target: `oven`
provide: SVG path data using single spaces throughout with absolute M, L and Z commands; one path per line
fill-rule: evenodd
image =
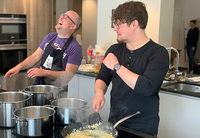
M 12 45 L 16 44 L 21 45 L 27 44 L 27 40 L 26 25 L 26 15 L 12 14 L 0 14 L 0 45 L 14 46 Z
M 19 63 L 23 61 L 27 56 L 27 49 L 15 49 L 11 50 L 0 50 L 0 74 L 4 74 L 10 69 L 17 65 Z
M 27 37 L 26 15 L 18 14 L 0 14 L 0 74 L 5 74 L 7 71 L 21 62 L 27 57 Z

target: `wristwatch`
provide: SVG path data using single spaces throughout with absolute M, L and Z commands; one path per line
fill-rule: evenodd
M 115 64 L 114 67 L 114 71 L 116 71 L 120 69 L 121 65 L 118 63 L 119 64 Z

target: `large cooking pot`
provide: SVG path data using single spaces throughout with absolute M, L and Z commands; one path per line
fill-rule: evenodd
M 31 85 L 33 86 L 29 86 L 23 89 L 24 92 L 33 94 L 32 99 L 31 97 L 32 101 L 32 105 L 37 105 L 41 106 L 50 104 L 49 100 L 52 99 L 57 99 L 60 92 L 61 94 L 64 91 L 63 88 L 59 88 L 55 86 L 49 85 Z
M 63 129 L 61 133 L 61 134 L 64 138 L 76 131 L 82 131 L 82 132 L 86 130 L 99 130 L 104 132 L 108 134 L 110 134 L 115 138 L 118 136 L 118 131 L 114 128 L 112 124 L 108 122 L 102 122 L 102 123 L 94 127 L 93 125 L 92 127 L 85 123 L 80 123 L 72 124 L 68 126 L 67 126 L 64 128 Z M 96 134 L 93 134 L 90 132 L 86 133 L 84 133 L 88 136 L 95 137 L 99 137 L 103 135 L 101 134 L 96 132 Z
M 32 95 L 28 94 L 24 92 L 17 92 L 11 91 L 9 92 L 1 92 L 0 95 L 0 126 L 3 127 L 14 127 L 15 124 L 13 120 L 12 121 L 13 115 L 13 111 L 17 109 L 23 107 L 28 106 L 32 103 L 30 103 L 30 99 Z
M 20 108 L 14 111 L 14 117 L 16 117 L 12 119 L 16 120 L 16 127 L 15 129 L 17 134 L 24 136 L 32 137 L 41 136 L 51 133 L 53 130 L 53 115 L 55 114 L 55 110 L 53 108 L 41 106 L 30 106 L 26 107 Z
M 86 112 L 88 107 L 87 106 L 87 102 L 81 99 L 71 98 L 62 98 L 55 100 L 51 100 L 51 106 L 54 107 L 55 111 L 56 111 L 55 116 L 55 123 L 62 124 L 66 125 L 71 124 L 78 122 L 84 122 L 86 118 Z

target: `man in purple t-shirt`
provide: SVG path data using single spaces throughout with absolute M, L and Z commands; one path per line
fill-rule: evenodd
M 79 15 L 75 12 L 73 11 L 68 11 L 68 12 L 61 14 L 57 25 L 55 26 L 57 33 L 49 33 L 44 39 L 40 45 L 34 53 L 16 66 L 8 71 L 5 75 L 5 77 L 11 77 L 17 74 L 20 70 L 24 70 L 29 68 L 31 68 L 28 72 L 28 77 L 32 78 L 36 78 L 34 84 L 48 84 L 46 85 L 58 83 L 55 81 L 60 79 L 61 81 L 65 81 L 64 84 L 56 84 L 61 86 L 64 85 L 66 86 L 68 82 L 72 79 L 78 68 L 81 63 L 82 57 L 82 48 L 78 43 L 74 37 L 71 35 L 77 30 L 78 30 L 81 24 L 81 19 Z M 40 60 L 41 62 L 40 68 L 32 68 L 34 65 L 39 62 Z

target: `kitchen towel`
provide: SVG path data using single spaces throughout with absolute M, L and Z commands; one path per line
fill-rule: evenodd
M 200 82 L 200 77 L 193 77 L 189 78 L 186 78 L 186 81 L 193 82 Z

